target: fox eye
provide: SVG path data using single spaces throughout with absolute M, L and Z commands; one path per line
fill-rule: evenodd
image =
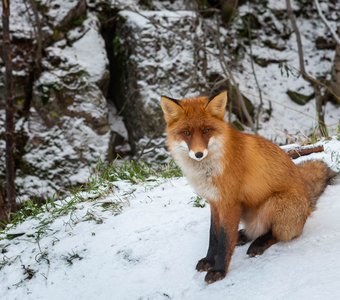
M 203 128 L 202 133 L 204 134 L 206 134 L 212 129 L 208 128 Z
M 191 134 L 189 130 L 184 130 L 183 133 L 185 136 L 190 136 Z

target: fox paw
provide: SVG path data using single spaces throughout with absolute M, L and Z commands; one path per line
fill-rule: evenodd
M 211 269 L 214 265 L 214 261 L 211 260 L 206 258 L 203 258 L 199 260 L 196 266 L 196 270 L 200 272 L 207 271 Z
M 250 241 L 251 241 L 251 239 L 247 237 L 247 236 L 244 229 L 242 229 L 238 231 L 238 238 L 236 246 L 242 246 L 246 244 Z
M 213 270 L 209 270 L 205 277 L 205 281 L 209 284 L 213 283 L 224 278 L 226 276 L 226 272 L 224 271 Z
M 249 257 L 253 257 L 258 256 L 263 254 L 267 248 L 268 247 L 260 246 L 262 245 L 251 244 L 247 251 L 247 254 Z

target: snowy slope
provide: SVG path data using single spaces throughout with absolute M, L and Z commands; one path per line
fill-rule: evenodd
M 195 272 L 196 261 L 205 255 L 208 243 L 209 217 L 209 207 L 200 208 L 193 205 L 195 194 L 184 178 L 168 180 L 158 180 L 136 185 L 121 181 L 114 184 L 112 193 L 98 200 L 78 203 L 76 210 L 57 218 L 45 228 L 35 219 L 28 220 L 6 233 L 25 233 L 21 236 L 10 240 L 0 236 L 0 246 L 2 250 L 0 256 L 0 299 L 270 299 L 339 299 L 340 262 L 338 258 L 340 243 L 340 185 L 329 186 L 319 200 L 317 209 L 308 220 L 302 236 L 291 242 L 275 244 L 260 257 L 250 258 L 246 255 L 247 245 L 235 249 L 228 276 L 223 280 L 208 286 L 204 281 L 205 274 Z M 340 141 L 324 142 L 325 152 L 311 155 L 307 158 L 324 159 L 335 169 L 340 169 Z M 102 208 L 105 203 L 120 203 L 123 212 L 117 216 Z M 47 212 L 40 216 L 41 220 L 50 216 Z M 82 196 L 91 198 L 89 194 Z

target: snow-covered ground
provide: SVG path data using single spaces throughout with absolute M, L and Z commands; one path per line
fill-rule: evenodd
M 0 280 L 1 284 L 0 299 L 172 299 L 339 299 L 340 261 L 338 257 L 340 242 L 340 185 L 329 186 L 319 200 L 317 209 L 307 221 L 303 234 L 292 242 L 275 244 L 260 257 L 250 258 L 246 255 L 247 246 L 238 247 L 234 253 L 229 272 L 224 280 L 208 285 L 204 281 L 205 274 L 196 272 L 195 263 L 206 254 L 210 215 L 208 204 L 201 208 L 194 205 L 195 194 L 185 178 L 167 179 L 155 179 L 142 184 L 132 184 L 125 181 L 114 182 L 112 193 L 96 200 L 91 199 L 96 195 L 87 193 L 77 195 L 90 200 L 77 203 L 75 209 L 59 217 L 51 217 L 51 213 L 43 213 L 34 219 L 30 219 L 0 235 Z M 334 170 L 340 170 L 340 141 L 323 142 L 326 151 L 298 159 L 324 159 Z M 121 207 L 121 214 L 115 214 L 109 210 L 117 204 Z M 12 234 L 23 234 L 10 240 Z

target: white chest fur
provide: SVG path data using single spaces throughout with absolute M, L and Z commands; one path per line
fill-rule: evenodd
M 201 161 L 197 161 L 189 157 L 188 151 L 183 144 L 177 147 L 171 151 L 174 158 L 176 162 L 179 166 L 188 180 L 190 184 L 200 196 L 204 198 L 209 201 L 218 201 L 220 198 L 220 193 L 215 183 L 214 178 L 219 175 L 223 172 L 223 167 L 221 161 L 221 149 L 217 152 L 211 150 L 216 150 L 218 149 L 213 149 L 215 145 L 211 144 L 209 148 L 209 152 L 206 158 Z

